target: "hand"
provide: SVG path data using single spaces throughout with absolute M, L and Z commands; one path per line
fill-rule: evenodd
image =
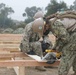
M 39 40 L 40 42 L 44 40 L 43 39 L 42 36 Z
M 31 51 L 27 52 L 27 54 L 33 55 L 37 55 L 36 54 L 33 50 L 29 50 Z

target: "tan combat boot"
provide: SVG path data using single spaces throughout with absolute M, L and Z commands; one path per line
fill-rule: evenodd
M 45 69 L 44 66 L 37 66 L 34 68 L 40 71 L 46 71 L 46 67 Z

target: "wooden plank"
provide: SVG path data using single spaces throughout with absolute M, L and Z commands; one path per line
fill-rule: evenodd
M 14 71 L 15 71 L 16 75 L 19 75 L 19 67 L 13 67 Z
M 16 75 L 25 75 L 25 66 L 19 66 L 21 67 L 15 66 L 17 67 L 13 67 L 14 71 L 15 71 Z M 13 57 L 12 60 L 14 60 Z M 22 59 L 20 58 L 19 58 L 20 60 Z M 15 58 L 15 60 L 16 60 L 16 59 Z
M 6 57 L 4 58 L 0 58 L 0 62 L 3 61 L 7 60 L 11 60 L 11 57 Z
M 21 40 L 23 36 L 23 34 L 0 34 L 0 40 L 5 41 L 5 40 L 9 40 L 12 41 L 10 40 L 18 41 L 16 40 Z
M 56 61 L 56 62 L 52 64 L 48 64 L 45 62 L 39 62 L 35 60 L 15 60 L 11 61 L 13 60 L 7 60 L 9 61 L 6 60 L 4 61 L 0 61 L 0 67 L 7 67 L 11 66 L 12 67 L 17 66 L 21 67 L 19 66 L 58 66 L 60 61 Z
M 0 53 L 4 53 L 2 54 L 6 53 L 10 53 L 10 51 L 0 51 Z
M 1 36 L 6 37 L 10 37 L 15 36 L 13 37 L 19 36 L 17 37 L 21 36 L 21 38 L 23 34 L 0 34 L 0 37 L 3 37 Z
M 11 47 L 9 48 L 0 48 L 0 52 L 2 53 L 9 52 L 20 52 L 19 48 Z
M 8 37 L 10 38 L 6 37 L 2 37 L 1 39 L 0 37 L 0 41 L 7 41 L 5 40 L 10 41 L 21 41 L 22 38 L 16 37 Z
M 15 70 L 16 75 L 25 75 L 26 74 L 25 69 L 25 67 L 23 66 L 21 67 L 14 67 L 14 72 Z
M 22 52 L 16 52 L 12 53 L 0 53 L 0 58 L 5 58 L 12 57 L 10 58 L 19 57 L 27 57 L 27 55 Z
M 23 66 L 21 67 L 19 67 L 19 74 L 17 75 L 25 75 L 25 67 Z
M 21 41 L 19 40 L 20 41 L 15 41 L 7 40 L 9 41 L 6 40 L 4 41 L 0 41 L 0 44 L 20 44 Z
M 17 47 L 15 48 L 19 47 L 19 44 L 0 44 L 0 48 L 2 48 L 2 47 L 4 48 L 7 47 L 5 48 L 10 47 Z

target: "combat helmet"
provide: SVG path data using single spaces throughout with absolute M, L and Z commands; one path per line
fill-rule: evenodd
M 39 18 L 43 18 L 44 16 L 43 12 L 42 11 L 38 11 L 34 16 L 33 18 L 35 19 Z
M 35 20 L 34 19 L 32 26 L 33 31 L 39 34 L 40 37 L 43 36 L 43 32 L 45 23 L 43 19 L 44 18 L 39 18 Z

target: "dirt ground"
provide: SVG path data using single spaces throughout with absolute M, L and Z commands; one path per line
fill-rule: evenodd
M 46 68 L 48 70 L 44 72 L 36 70 L 35 67 L 26 67 L 26 72 L 25 70 L 26 74 L 27 75 L 59 75 L 57 73 L 58 67 L 54 67 Z M 0 75 L 16 75 L 16 74 L 13 68 L 11 68 L 1 67 L 0 70 Z M 73 72 L 71 69 L 68 75 L 71 75 Z

